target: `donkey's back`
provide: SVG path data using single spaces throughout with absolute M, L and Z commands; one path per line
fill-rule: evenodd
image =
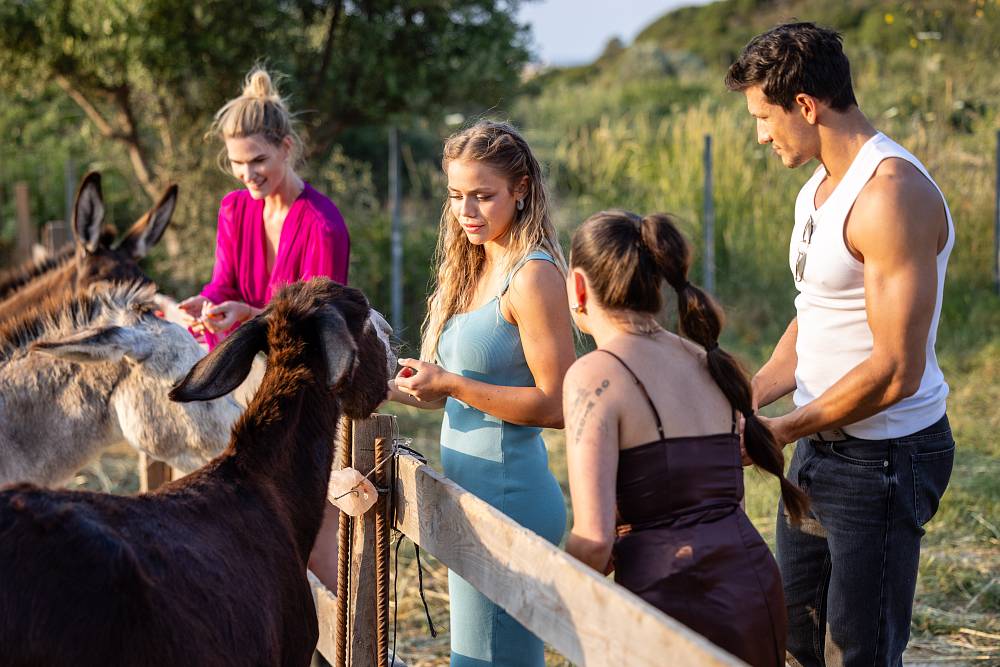
M 99 173 L 91 172 L 83 178 L 75 200 L 73 226 L 74 241 L 51 258 L 37 263 L 30 263 L 0 276 L 0 322 L 15 317 L 29 309 L 46 297 L 55 294 L 68 294 L 101 281 L 119 282 L 150 281 L 138 263 L 160 238 L 169 222 L 176 204 L 177 186 L 169 187 L 157 204 L 139 219 L 116 245 L 116 230 L 104 226 L 105 210 Z

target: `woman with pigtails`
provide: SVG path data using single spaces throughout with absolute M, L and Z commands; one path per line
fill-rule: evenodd
M 593 337 L 598 349 L 578 359 L 564 381 L 564 412 L 567 425 L 567 455 L 574 521 L 566 551 L 601 573 L 613 572 L 617 582 L 750 665 L 784 665 L 787 620 L 780 576 L 775 559 L 739 504 L 744 493 L 740 433 L 741 423 L 747 461 L 778 477 L 786 511 L 796 523 L 808 507 L 804 493 L 783 476 L 783 454 L 770 433 L 753 413 L 749 380 L 734 358 L 718 345 L 723 313 L 705 292 L 688 281 L 691 250 L 669 216 L 609 211 L 592 215 L 573 235 L 567 291 L 576 324 Z M 661 291 L 664 280 L 676 296 L 681 336 L 668 332 L 656 320 L 663 306 Z

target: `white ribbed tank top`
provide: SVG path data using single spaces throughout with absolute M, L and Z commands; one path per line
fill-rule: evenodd
M 800 191 L 795 204 L 795 224 L 789 248 L 789 261 L 794 280 L 795 265 L 805 226 L 811 215 L 814 221 L 814 229 L 808 249 L 803 279 L 794 283 L 800 294 L 795 299 L 798 323 L 795 405 L 802 406 L 811 402 L 872 353 L 873 341 L 865 309 L 864 264 L 851 255 L 846 245 L 844 231 L 845 221 L 856 199 L 881 162 L 888 158 L 903 158 L 921 171 L 941 194 L 948 222 L 948 240 L 937 257 L 937 294 L 926 346 L 926 364 L 918 392 L 875 415 L 843 428 L 850 436 L 868 439 L 884 439 L 904 436 L 930 426 L 944 415 L 948 386 L 936 361 L 935 346 L 948 259 L 954 244 L 954 224 L 944 196 L 925 168 L 914 156 L 882 133 L 877 133 L 861 148 L 842 180 L 818 210 L 814 206 L 816 191 L 827 174 L 822 165 Z

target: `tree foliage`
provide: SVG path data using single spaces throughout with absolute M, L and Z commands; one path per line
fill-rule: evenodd
M 265 61 L 289 76 L 283 88 L 301 114 L 310 156 L 326 156 L 343 130 L 407 115 L 428 116 L 447 108 L 490 105 L 513 87 L 528 55 L 525 30 L 513 20 L 517 0 L 356 1 L 324 0 L 19 0 L 0 4 L 0 83 L 29 97 L 40 96 L 47 85 L 55 84 L 83 111 L 102 139 L 125 150 L 139 184 L 153 197 L 165 181 L 203 165 L 201 141 L 214 110 L 239 91 L 240 79 L 255 62 Z

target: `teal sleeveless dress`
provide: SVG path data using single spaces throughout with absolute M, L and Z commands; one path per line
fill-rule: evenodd
M 556 545 L 561 540 L 567 521 L 563 495 L 549 468 L 540 428 L 510 424 L 450 397 L 445 406 L 441 437 L 441 456 L 444 475 L 516 521 Z M 529 260 L 555 261 L 545 252 L 534 251 L 526 255 L 507 276 L 499 295 L 477 310 L 455 315 L 447 323 L 438 342 L 438 361 L 448 371 L 493 385 L 527 387 L 536 385 L 525 359 L 518 329 L 501 316 L 500 301 L 517 270 Z M 451 667 L 477 667 L 489 665 L 517 667 L 544 666 L 543 642 L 454 572 L 449 571 Z

